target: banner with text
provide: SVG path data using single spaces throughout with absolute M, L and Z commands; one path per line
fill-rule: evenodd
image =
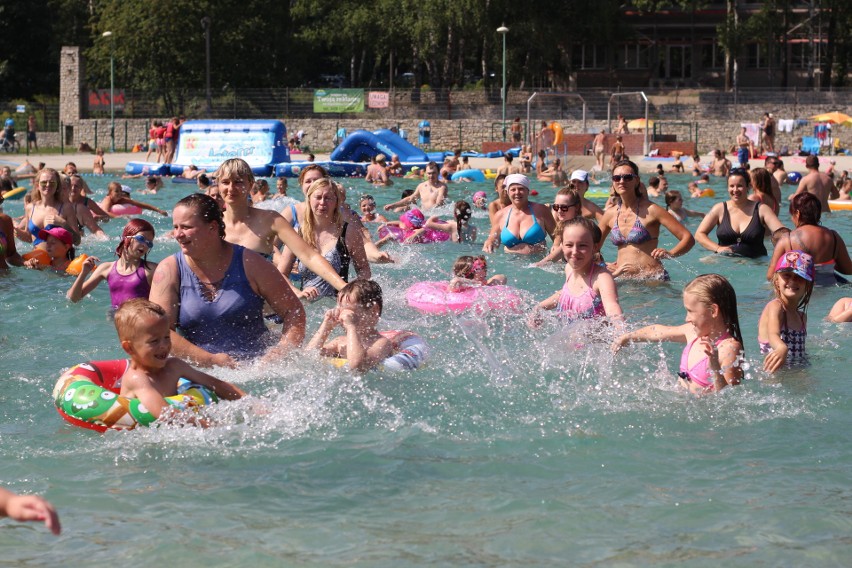
M 365 98 L 363 89 L 315 89 L 314 96 L 313 109 L 315 113 L 336 113 L 363 112 L 364 108 Z
M 368 93 L 368 108 L 389 108 L 389 92 L 378 92 L 372 91 Z

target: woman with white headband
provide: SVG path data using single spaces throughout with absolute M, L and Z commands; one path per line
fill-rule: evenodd
M 511 204 L 496 213 L 490 233 L 483 246 L 483 251 L 487 253 L 493 252 L 498 245 L 498 241 L 502 243 L 506 252 L 517 254 L 531 254 L 544 252 L 546 238 L 553 235 L 555 224 L 553 217 L 546 206 L 529 201 L 530 190 L 529 179 L 521 174 L 512 174 L 505 177 L 504 184 Z

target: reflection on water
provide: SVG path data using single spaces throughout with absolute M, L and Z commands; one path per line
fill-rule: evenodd
M 850 290 L 818 288 L 809 307 L 809 365 L 767 378 L 756 344 L 757 318 L 772 293 L 764 278 L 766 260 L 727 259 L 697 249 L 666 263 L 671 283 L 621 282 L 618 294 L 629 326 L 682 323 L 681 288 L 698 273 L 722 272 L 735 284 L 746 345 L 747 377 L 743 386 L 697 400 L 677 388 L 675 377 L 682 345 L 648 343 L 628 346 L 614 357 L 608 348 L 616 329 L 596 322 L 566 323 L 550 312 L 539 329 L 528 328 L 525 314 L 422 315 L 407 307 L 404 291 L 417 281 L 447 279 L 456 256 L 477 253 L 478 245 L 445 243 L 387 248 L 397 263 L 373 267 L 385 294 L 384 328 L 417 330 L 434 349 L 426 367 L 410 374 L 352 376 L 310 355 L 298 354 L 276 364 L 214 372 L 252 393 L 253 398 L 206 409 L 218 426 L 205 431 L 171 426 L 99 436 L 64 424 L 53 409 L 50 392 L 62 369 L 82 360 L 122 357 L 107 313 L 108 293 L 105 284 L 76 306 L 63 298 L 70 279 L 18 269 L 0 277 L 0 481 L 16 490 L 45 493 L 60 508 L 66 530 L 58 545 L 33 527 L 2 526 L 0 542 L 7 563 L 66 564 L 69 557 L 136 563 L 156 561 L 194 565 L 287 565 L 554 564 L 568 555 L 593 563 L 706 563 L 734 557 L 734 563 L 804 564 L 801 549 L 829 564 L 840 564 L 849 513 L 850 385 L 845 379 L 852 328 L 821 322 L 832 303 Z M 534 269 L 528 260 L 497 253 L 489 256 L 489 272 L 507 274 L 510 285 L 521 288 L 527 310 L 562 286 L 564 276 L 558 268 Z M 109 242 L 85 238 L 80 250 L 109 260 L 124 223 L 115 219 L 105 226 Z M 381 205 L 397 198 L 407 180 L 382 190 L 348 179 L 352 197 L 368 190 Z M 171 220 L 145 216 L 157 227 L 157 246 L 150 257 L 158 261 L 177 249 L 164 235 Z M 186 193 L 168 186 L 149 201 L 166 208 Z M 309 333 L 317 328 L 330 299 L 308 306 Z M 852 234 L 852 216 L 835 215 L 825 222 L 843 234 Z M 489 184 L 451 185 L 451 199 L 463 198 Z M 686 206 L 707 211 L 717 199 L 697 199 Z M 539 183 L 540 201 L 548 201 L 556 190 Z M 672 186 L 683 191 L 690 176 L 672 176 Z M 488 215 L 479 211 L 473 221 L 484 229 Z M 20 204 L 6 202 L 6 212 L 20 215 Z M 671 236 L 663 232 L 661 246 L 672 247 Z M 91 183 L 102 194 L 106 183 Z

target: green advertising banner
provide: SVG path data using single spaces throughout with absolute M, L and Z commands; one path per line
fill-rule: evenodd
M 314 96 L 313 109 L 315 113 L 332 113 L 363 112 L 365 104 L 364 89 L 315 89 Z

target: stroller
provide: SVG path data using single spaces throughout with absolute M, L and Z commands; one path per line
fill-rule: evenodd
M 14 127 L 7 124 L 4 128 L 0 137 L 0 150 L 9 153 L 13 152 L 18 153 L 20 150 L 20 144 L 17 139 Z

